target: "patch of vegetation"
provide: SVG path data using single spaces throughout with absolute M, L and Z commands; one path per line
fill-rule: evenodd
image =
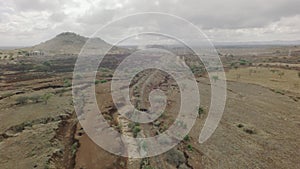
M 239 128 L 243 128 L 245 126 L 242 124 L 238 124 L 237 127 Z
M 285 95 L 284 91 L 276 89 L 269 89 L 272 91 L 278 94 Z
M 46 93 L 41 97 L 45 105 L 46 104 L 47 104 L 49 99 L 54 95 L 51 93 Z
M 300 79 L 300 72 L 298 72 L 298 76 Z
M 187 142 L 188 141 L 190 141 L 190 139 L 189 135 L 187 135 L 182 139 Z
M 201 107 L 199 107 L 198 110 L 198 114 L 199 116 L 203 114 L 204 114 L 204 109 Z
M 41 96 L 37 95 L 34 95 L 29 98 L 29 99 L 35 103 L 41 102 Z
M 189 151 L 193 151 L 193 149 L 192 145 L 188 144 L 190 145 L 187 145 L 188 152 Z
M 46 61 L 41 64 L 47 67 L 51 68 L 51 66 L 52 66 L 50 61 Z
M 100 80 L 95 80 L 95 85 L 99 84 L 100 82 Z
M 17 98 L 16 99 L 17 104 L 21 104 L 22 105 L 28 102 L 29 98 L 25 96 L 21 96 Z
M 155 169 L 155 168 L 149 165 L 145 166 L 144 165 L 143 169 Z
M 64 80 L 64 85 L 62 86 L 67 87 L 71 87 L 72 85 L 73 84 L 69 81 L 71 80 L 65 79 Z
M 131 130 L 133 132 L 133 136 L 136 137 L 137 137 L 137 134 L 141 131 L 140 124 L 135 122 L 131 122 L 133 123 L 128 124 L 128 126 Z
M 282 72 L 279 72 L 278 74 L 280 77 L 280 78 L 286 73 Z
M 108 81 L 106 80 L 101 80 L 100 83 L 106 83 Z
M 38 65 L 34 67 L 35 70 L 39 72 L 48 72 L 52 69 L 50 67 L 42 64 L 40 65 Z
M 124 167 L 125 169 L 126 165 L 124 161 L 122 161 L 121 160 L 120 165 L 123 169 Z
M 76 77 L 74 78 L 78 80 L 83 78 L 81 74 L 77 74 L 74 76 Z
M 256 132 L 252 129 L 245 128 L 243 131 L 249 134 L 256 134 Z
M 78 147 L 79 147 L 77 142 L 75 142 L 71 147 L 71 152 L 73 156 L 76 154 Z
M 108 81 L 104 79 L 102 80 L 95 80 L 95 85 L 99 84 L 100 83 L 106 83 Z
M 191 69 L 192 73 L 196 75 L 200 75 L 203 74 L 204 70 L 205 69 L 201 66 L 192 66 Z
M 3 94 L 1 98 L 6 98 L 14 95 L 14 93 L 11 92 Z
M 220 79 L 219 78 L 217 75 L 213 75 L 215 76 L 212 76 L 213 81 L 215 82 Z
M 132 129 L 133 133 L 133 136 L 136 137 L 137 137 L 137 135 L 141 130 L 140 126 L 136 126 Z
M 248 61 L 244 60 L 245 59 L 240 59 L 239 62 L 240 65 L 247 65 Z

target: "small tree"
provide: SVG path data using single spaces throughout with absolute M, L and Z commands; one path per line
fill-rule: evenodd
M 48 103 L 48 100 L 54 95 L 51 93 L 45 93 L 42 97 L 43 102 L 46 104 Z

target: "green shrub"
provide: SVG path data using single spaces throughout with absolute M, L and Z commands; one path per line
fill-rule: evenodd
M 132 122 L 128 124 L 128 126 L 132 131 L 135 126 L 139 126 L 140 124 L 136 122 Z
M 246 65 L 248 61 L 247 61 L 243 59 L 241 59 L 239 63 L 241 64 L 239 65 Z
M 128 124 L 128 126 L 133 133 L 133 134 L 135 138 L 140 131 L 141 131 L 140 124 L 136 122 L 132 122 Z
M 101 82 L 99 80 L 95 80 L 95 85 L 99 84 Z
M 44 103 L 47 104 L 49 99 L 54 95 L 51 93 L 46 93 L 41 97 Z
M 70 80 L 66 79 L 64 81 L 64 87 L 71 87 L 72 84 L 71 84 Z
M 76 153 L 78 148 L 78 144 L 76 141 L 71 147 L 71 150 L 73 157 Z
M 193 151 L 193 147 L 189 144 L 188 146 L 187 144 L 187 147 L 188 151 Z
M 106 80 L 101 80 L 100 83 L 106 83 L 108 81 Z
M 189 135 L 187 135 L 182 139 L 185 141 L 190 141 L 190 139 Z
M 199 107 L 198 110 L 198 114 L 199 116 L 203 114 L 204 113 L 204 109 L 201 107 Z
M 140 126 L 134 126 L 132 130 L 134 138 L 135 137 L 137 137 L 137 135 L 141 130 Z
M 106 83 L 108 81 L 104 79 L 102 80 L 95 80 L 95 85 L 99 84 L 100 83 Z

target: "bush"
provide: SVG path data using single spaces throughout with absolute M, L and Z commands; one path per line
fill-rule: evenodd
M 216 76 L 212 76 L 212 78 L 214 81 L 215 83 L 219 78 L 219 77 L 215 75 Z
M 300 72 L 298 72 L 298 76 L 300 79 Z
M 135 122 L 132 122 L 128 124 L 128 126 L 131 130 L 133 132 L 133 136 L 136 137 L 137 137 L 137 134 L 141 131 L 140 124 Z
M 243 128 L 245 126 L 242 124 L 238 124 L 237 127 L 239 128 Z
M 106 83 L 108 81 L 106 80 L 101 80 L 100 83 Z
M 51 67 L 51 63 L 49 61 L 45 61 L 44 63 L 43 61 L 43 65 L 50 68 Z
M 190 139 L 189 135 L 186 135 L 183 140 L 185 141 L 189 141 Z
M 256 134 L 255 130 L 251 129 L 245 128 L 243 131 L 249 134 Z
M 31 96 L 29 99 L 34 102 L 37 103 L 41 101 L 41 96 L 37 95 L 33 95 L 35 96 Z
M 133 131 L 133 136 L 136 137 L 137 137 L 137 135 L 141 130 L 140 126 L 135 126 L 132 131 Z
M 78 144 L 76 141 L 71 147 L 71 150 L 73 157 L 76 153 L 78 148 Z
M 65 79 L 64 82 L 64 87 L 71 87 L 72 84 L 71 83 L 68 79 Z
M 106 80 L 96 80 L 95 82 L 95 86 L 96 85 L 100 83 L 106 83 L 108 81 Z
M 247 63 L 247 61 L 245 60 L 241 59 L 239 63 L 241 64 L 239 65 L 246 65 Z
M 27 103 L 28 99 L 29 98 L 25 96 L 21 96 L 16 99 L 17 104 L 23 104 Z
M 201 107 L 199 107 L 198 112 L 198 114 L 199 116 L 203 114 L 204 113 L 204 109 Z
M 35 66 L 35 70 L 39 72 L 49 72 L 50 71 L 50 67 L 46 66 L 42 64 L 43 65 L 39 65 Z
M 189 144 L 187 147 L 188 151 L 193 151 L 193 147 Z
M 95 80 L 95 85 L 99 84 L 101 82 L 99 80 Z
M 43 102 L 46 104 L 48 103 L 48 100 L 54 95 L 51 93 L 45 93 L 42 97 Z
M 128 126 L 132 131 L 135 126 L 139 126 L 139 123 L 133 122 L 132 122 L 128 124 Z

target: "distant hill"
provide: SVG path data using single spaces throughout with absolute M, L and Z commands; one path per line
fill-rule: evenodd
M 49 40 L 32 47 L 32 50 L 37 51 L 41 51 L 46 54 L 79 54 L 79 53 L 89 38 L 82 36 L 72 32 L 64 32 Z M 92 44 L 93 48 L 97 48 L 98 51 L 102 49 L 106 49 L 111 47 L 113 46 L 109 44 L 103 40 L 99 38 L 93 38 L 89 41 L 93 43 Z M 113 47 L 114 54 L 115 53 L 119 53 L 126 52 L 126 49 L 115 47 Z
M 296 41 L 283 41 L 277 40 L 279 41 L 260 41 L 238 42 L 214 42 L 212 43 L 216 46 L 220 46 L 239 47 L 256 47 L 273 46 L 287 46 L 300 45 L 300 40 Z

